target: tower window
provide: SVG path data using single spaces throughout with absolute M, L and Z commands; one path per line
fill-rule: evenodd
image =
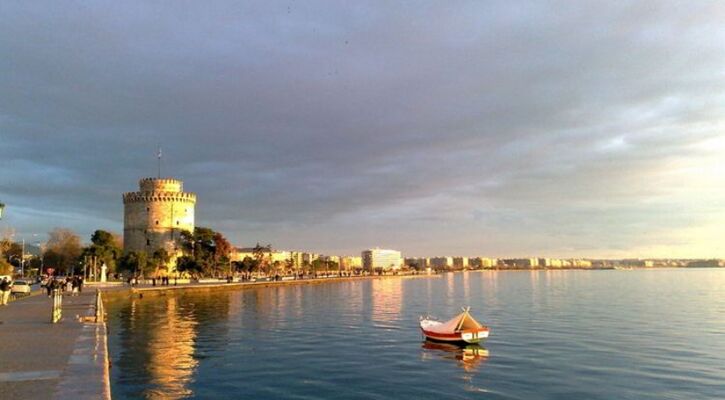
M 156 225 L 159 225 L 159 221 L 157 219 L 155 222 Z
M 180 223 L 178 220 L 176 222 L 177 226 L 181 224 Z
M 151 210 L 150 209 L 148 206 L 146 209 L 147 212 Z
M 151 243 L 150 244 L 150 239 L 146 239 L 146 244 L 148 247 Z

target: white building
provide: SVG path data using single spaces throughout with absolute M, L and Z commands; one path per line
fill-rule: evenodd
M 402 255 L 400 251 L 385 249 L 374 248 L 372 249 L 365 250 L 361 253 L 363 268 L 365 270 L 371 271 L 379 268 L 385 270 L 400 270 L 402 263 Z

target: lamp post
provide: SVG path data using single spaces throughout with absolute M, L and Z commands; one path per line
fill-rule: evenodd
M 0 219 L 2 219 L 3 212 L 5 207 L 5 204 L 0 202 Z
M 24 259 L 25 253 L 24 255 L 25 247 L 25 240 L 26 239 L 22 238 L 22 242 L 21 259 L 20 261 L 21 265 L 21 277 L 24 277 Z

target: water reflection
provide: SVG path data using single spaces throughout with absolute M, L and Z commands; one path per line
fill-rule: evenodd
M 422 350 L 422 360 L 428 360 L 438 358 L 454 361 L 467 372 L 472 372 L 477 371 L 480 366 L 489 358 L 489 351 L 485 348 L 477 344 L 459 345 L 447 343 L 443 343 L 424 340 L 421 346 Z
M 111 329 L 111 334 L 116 334 L 123 347 L 113 360 L 112 374 L 122 382 L 135 382 L 128 386 L 120 398 L 170 399 L 190 397 L 196 395 L 194 387 L 199 367 L 203 359 L 213 357 L 221 351 L 219 344 L 229 342 L 228 316 L 239 316 L 243 310 L 230 305 L 228 293 L 208 294 L 192 296 L 183 294 L 167 296 L 150 296 L 144 299 L 139 298 L 109 303 L 110 309 L 122 323 Z
M 147 369 L 150 380 L 155 388 L 145 393 L 147 398 L 157 398 L 162 399 L 187 397 L 193 393 L 188 387 L 198 362 L 194 357 L 197 321 L 184 315 L 177 308 L 177 297 L 167 297 L 166 302 L 165 318 L 160 320 L 165 322 L 159 324 L 149 332 L 148 350 L 149 360 L 147 364 Z
M 392 279 L 385 278 L 381 279 L 376 279 L 372 281 L 372 290 L 371 297 L 372 309 L 372 320 L 377 324 L 375 326 L 392 327 L 394 322 L 399 319 L 402 307 L 403 292 L 401 279 Z

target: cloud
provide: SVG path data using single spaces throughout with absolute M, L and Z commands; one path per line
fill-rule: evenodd
M 164 174 L 184 179 L 187 190 L 198 192 L 197 224 L 219 228 L 239 244 L 270 242 L 280 247 L 350 253 L 371 245 L 396 247 L 408 254 L 627 256 L 689 255 L 725 257 L 725 250 L 701 238 L 722 232 L 713 221 L 724 221 L 717 207 L 725 197 L 719 181 L 721 166 L 716 148 L 722 148 L 724 95 L 717 90 L 725 81 L 725 7 L 716 2 L 542 3 L 478 2 L 333 5 L 315 2 L 269 2 L 250 4 L 223 1 L 178 3 L 174 8 L 134 1 L 99 3 L 23 2 L 4 4 L 0 15 L 0 156 L 4 161 L 0 181 L 0 196 L 9 206 L 5 221 L 21 230 L 46 231 L 62 222 L 87 236 L 98 227 L 121 231 L 122 215 L 121 192 L 135 190 L 138 177 L 156 175 L 154 152 L 159 143 L 165 149 Z

